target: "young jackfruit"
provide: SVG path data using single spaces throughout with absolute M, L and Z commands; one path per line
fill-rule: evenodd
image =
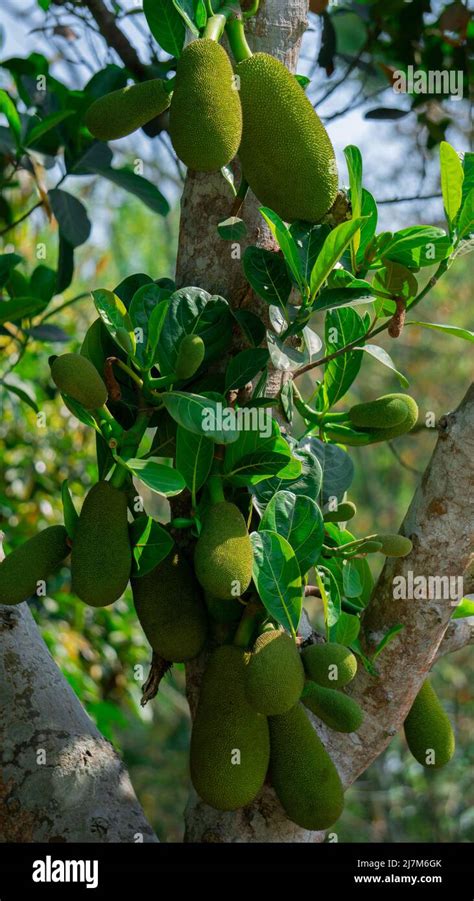
M 405 721 L 404 726 L 405 735 L 409 749 L 418 762 L 424 766 L 437 769 L 447 764 L 454 754 L 455 748 L 455 739 L 451 724 L 447 715 L 443 709 L 435 692 L 429 681 L 427 679 L 419 692 Z
M 230 61 L 224 48 L 210 39 L 200 39 L 192 42 L 185 48 L 178 62 L 174 92 L 170 112 L 169 135 L 178 157 L 191 169 L 201 171 L 211 171 L 220 169 L 232 160 L 237 152 L 242 134 L 242 115 L 239 96 L 234 84 L 234 75 Z
M 256 710 L 268 716 L 285 713 L 299 701 L 304 685 L 304 671 L 300 656 L 294 641 L 288 634 L 282 631 L 273 630 L 262 633 L 255 643 L 245 673 L 245 689 L 247 700 Z
M 334 522 L 336 523 L 350 521 L 356 514 L 357 510 L 356 505 L 352 502 L 348 501 L 339 503 L 336 509 L 324 512 L 324 522 Z
M 302 649 L 302 659 L 305 670 L 309 678 L 318 684 L 327 688 L 341 688 L 348 684 L 355 676 L 357 671 L 357 660 L 353 653 L 345 646 L 340 644 L 330 642 L 325 644 L 318 645 L 314 644 Z
M 90 132 L 98 139 L 104 141 L 115 140 L 130 134 L 150 121 L 168 108 L 171 101 L 171 94 L 166 91 L 164 82 L 159 79 L 153 79 L 141 83 L 130 85 L 107 94 L 93 102 L 86 112 L 85 123 Z
M 305 686 L 302 701 L 309 710 L 333 730 L 338 732 L 349 733 L 357 731 L 361 726 L 363 719 L 363 713 L 357 702 L 349 696 L 333 688 L 326 688 L 309 680 Z
M 240 80 L 240 94 L 243 116 L 243 130 L 239 153 L 245 178 L 260 202 L 274 210 L 284 221 L 305 220 L 317 223 L 330 209 L 336 197 L 338 182 L 334 151 L 328 135 L 301 86 L 281 62 L 266 53 L 257 53 L 237 65 L 236 73 Z
M 342 785 L 337 771 L 311 724 L 301 704 L 298 704 L 286 713 L 269 719 L 270 735 L 270 772 L 272 783 L 279 799 L 289 818 L 303 828 L 311 830 L 320 830 L 330 827 L 342 813 L 344 801 Z
M 184 557 L 176 553 L 172 553 L 145 576 L 132 580 L 133 597 L 138 618 L 145 634 L 153 650 L 166 660 L 173 662 L 181 662 L 197 656 L 203 647 L 207 630 L 207 619 L 199 586 L 195 579 L 191 568 Z
M 50 574 L 71 551 L 67 543 L 67 531 L 62 525 L 48 527 L 17 548 L 0 563 L 0 604 L 11 605 L 20 603 L 35 593 L 37 589 L 37 582 L 46 580 Z
M 130 575 L 131 565 L 131 551 L 128 532 L 127 509 L 127 499 L 124 493 L 105 481 L 100 481 L 91 488 L 84 502 L 77 524 L 73 543 L 71 559 L 72 589 L 85 603 L 95 607 L 107 606 L 119 598 L 124 592 Z
M 252 548 L 245 521 L 237 506 L 225 500 L 212 505 L 206 513 L 201 533 L 195 548 L 194 561 L 196 576 L 205 591 L 221 599 L 229 599 L 243 593 L 249 586 L 252 574 L 252 565 L 253 559 Z
M 373 536 L 373 540 L 381 544 L 380 552 L 386 556 L 391 557 L 405 557 L 412 551 L 413 545 L 410 539 L 402 535 L 389 533 L 391 534 L 378 534 Z
M 380 397 L 374 401 L 353 406 L 349 411 L 348 415 L 352 426 L 363 431 L 369 432 L 371 442 L 392 439 L 408 432 L 414 427 L 418 418 L 418 407 L 413 398 L 404 394 L 391 394 Z
M 216 597 L 208 593 L 205 593 L 205 603 L 210 617 L 217 622 L 222 623 L 231 623 L 236 622 L 243 615 L 244 606 L 238 598 L 222 599 Z
M 197 335 L 185 335 L 180 343 L 175 368 L 175 374 L 180 379 L 186 379 L 190 378 L 196 373 L 204 359 L 205 351 L 205 346 L 201 337 Z
M 249 705 L 245 695 L 244 682 L 247 655 L 243 649 L 233 646 L 223 645 L 212 654 L 203 679 L 200 697 L 191 736 L 190 757 L 191 778 L 196 791 L 205 802 L 220 810 L 235 810 L 251 802 L 263 786 L 269 762 L 269 735 L 267 719 Z
M 51 366 L 51 375 L 54 382 L 61 392 L 70 396 L 88 410 L 99 408 L 107 401 L 107 390 L 105 384 L 93 364 L 82 354 L 66 353 L 55 358 Z

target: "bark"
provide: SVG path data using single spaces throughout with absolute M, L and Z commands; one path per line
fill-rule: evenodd
M 101 736 L 53 660 L 40 636 L 27 605 L 21 604 L 14 607 L 0 606 L 0 842 L 157 842 L 156 838 L 138 802 L 123 764 L 110 743 Z

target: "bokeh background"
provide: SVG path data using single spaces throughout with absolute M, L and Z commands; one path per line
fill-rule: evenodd
M 78 348 L 95 313 L 88 292 L 95 287 L 112 287 L 133 272 L 147 272 L 154 278 L 173 276 L 178 235 L 180 186 L 183 174 L 172 159 L 166 136 L 154 142 L 139 138 L 149 180 L 158 182 L 173 208 L 166 218 L 158 217 L 135 199 L 98 179 L 71 179 L 72 190 L 86 201 L 93 224 L 92 238 L 77 251 L 74 283 L 54 307 L 80 297 L 50 319 L 66 334 L 61 344 L 30 341 L 26 348 L 0 337 L 1 377 L 8 371 L 28 391 L 34 390 L 44 421 L 14 395 L 0 392 L 0 527 L 4 532 L 7 552 L 47 525 L 62 521 L 60 485 L 67 477 L 78 507 L 96 477 L 93 436 L 62 404 L 49 379 L 48 355 Z M 184 692 L 184 671 L 178 664 L 162 684 L 158 697 L 144 709 L 140 706 L 140 687 L 145 678 L 151 654 L 133 614 L 129 595 L 109 609 L 90 610 L 71 594 L 69 572 L 66 566 L 50 580 L 50 596 L 30 606 L 51 653 L 101 731 L 120 750 L 145 813 L 162 841 L 182 840 L 184 811 L 189 785 L 187 753 L 190 723 Z M 474 665 L 472 650 L 467 648 L 438 662 L 433 680 L 457 732 L 457 753 L 447 769 L 429 774 L 410 756 L 400 735 L 348 792 L 345 811 L 336 829 L 340 841 L 449 842 L 474 840 L 473 745 L 472 741 Z M 352 110 L 347 85 L 336 94 L 340 108 L 349 107 L 328 126 L 341 164 L 341 182 L 348 182 L 341 149 L 348 143 L 359 144 L 363 154 L 367 186 L 379 199 L 437 192 L 437 152 L 426 147 L 417 128 L 409 122 L 364 120 L 364 105 Z M 397 441 L 396 445 L 354 449 L 356 476 L 350 495 L 359 509 L 354 529 L 359 536 L 374 531 L 397 530 L 435 445 L 436 435 L 427 428 Z M 463 397 L 472 376 L 470 345 L 448 335 L 407 328 L 397 344 L 382 335 L 379 342 L 390 350 L 398 368 L 410 378 L 410 390 L 420 406 L 421 418 L 432 411 L 437 417 L 454 408 Z M 34 31 L 36 3 L 5 3 L 2 57 L 40 48 L 72 79 L 85 80 L 81 62 L 71 63 L 72 49 Z M 420 318 L 472 328 L 472 269 L 467 256 L 461 257 L 419 308 Z M 9 235 L 2 247 L 22 254 L 34 267 L 37 242 L 44 242 L 49 259 L 56 260 L 57 235 L 40 211 Z M 380 207 L 382 225 L 393 230 L 416 223 L 443 225 L 442 203 L 436 196 L 428 201 L 389 203 Z M 351 403 L 397 389 L 396 377 L 367 357 L 357 385 L 346 400 Z M 314 45 L 321 40 L 320 24 L 314 17 L 303 48 L 301 70 L 314 68 Z M 446 134 L 459 151 L 468 147 L 465 124 L 461 115 Z M 127 138 L 113 147 L 125 162 L 134 162 L 138 147 Z M 348 21 L 340 27 L 347 56 L 355 39 Z M 27 191 L 20 183 L 15 201 L 18 214 L 23 210 Z M 326 75 L 317 69 L 315 77 L 327 88 Z M 334 77 L 341 73 L 345 58 L 341 55 Z M 321 332 L 323 322 L 316 317 L 312 328 Z M 327 107 L 329 120 L 337 107 Z M 406 175 L 408 159 L 414 163 Z

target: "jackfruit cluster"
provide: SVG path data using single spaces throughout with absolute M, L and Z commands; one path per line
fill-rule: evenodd
M 130 576 L 132 558 L 128 531 L 127 508 L 127 499 L 125 493 L 104 481 L 100 481 L 91 488 L 85 500 L 78 520 L 74 537 L 71 558 L 72 588 L 79 598 L 92 607 L 102 607 L 111 604 L 123 594 Z
M 107 401 L 107 389 L 104 382 L 93 364 L 83 354 L 67 353 L 56 357 L 51 364 L 51 375 L 55 384 L 62 393 L 70 396 L 88 410 L 100 408 Z
M 85 119 L 86 126 L 93 135 L 100 140 L 105 141 L 118 139 L 128 135 L 144 125 L 163 112 L 170 106 L 171 96 L 165 87 L 165 82 L 160 79 L 151 80 L 125 87 L 107 94 L 93 102 L 86 112 Z
M 280 61 L 265 53 L 257 53 L 237 65 L 236 73 L 240 81 L 240 98 L 243 116 L 243 128 L 239 154 L 244 176 L 260 202 L 276 211 L 284 221 L 305 220 L 311 222 L 319 222 L 333 205 L 338 190 L 338 179 L 334 151 L 327 132 L 298 82 Z
M 242 131 L 242 114 L 239 95 L 234 82 L 234 73 L 227 53 L 219 44 L 209 39 L 204 38 L 192 42 L 184 50 L 177 64 L 176 78 L 170 113 L 169 133 L 176 154 L 189 169 L 200 171 L 215 171 L 228 164 L 235 156 L 239 147 Z
M 336 732 L 349 733 L 357 731 L 363 722 L 363 713 L 358 703 L 351 697 L 333 688 L 327 688 L 312 681 L 307 681 L 305 687 L 302 699 L 304 705 L 330 728 Z
M 205 354 L 205 346 L 201 336 L 189 334 L 183 337 L 179 346 L 178 354 L 175 366 L 175 373 L 178 379 L 189 379 L 195 374 L 203 362 Z
M 244 518 L 235 504 L 225 501 L 221 501 L 210 506 L 205 516 L 201 533 L 195 547 L 194 562 L 196 577 L 205 591 L 217 598 L 228 600 L 243 593 L 251 582 L 253 558 L 252 547 Z
M 348 414 L 350 422 L 355 428 L 368 431 L 373 442 L 381 440 L 390 440 L 408 432 L 414 427 L 418 418 L 418 407 L 413 398 L 404 394 L 390 394 L 381 397 L 371 402 L 358 404 L 352 407 Z
M 181 662 L 197 656 L 203 647 L 207 632 L 207 617 L 200 591 L 191 568 L 182 554 L 172 553 L 166 559 L 158 564 L 151 572 L 140 578 L 131 579 L 134 603 L 138 618 L 145 634 L 153 650 L 167 661 L 174 662 Z
M 254 709 L 267 716 L 285 713 L 299 701 L 304 685 L 305 675 L 299 652 L 293 639 L 285 631 L 273 630 L 264 632 L 259 636 L 254 646 L 245 671 L 245 692 L 248 701 Z
M 44 581 L 71 552 L 67 542 L 67 531 L 62 525 L 48 527 L 17 548 L 0 563 L 0 604 L 13 605 L 20 603 L 36 593 L 38 581 Z
M 337 643 L 330 642 L 320 645 L 312 644 L 302 650 L 302 660 L 308 678 L 321 686 L 334 689 L 344 687 L 355 677 L 357 670 L 357 661 L 355 655 L 345 646 Z
M 441 705 L 436 693 L 428 679 L 420 690 L 405 721 L 404 726 L 405 735 L 409 749 L 417 761 L 425 767 L 437 769 L 442 767 L 449 762 L 455 751 L 455 739 L 452 727 L 448 717 Z
M 252 801 L 263 786 L 268 767 L 270 754 L 268 721 L 266 717 L 256 711 L 247 701 L 245 689 L 246 651 L 234 646 L 224 645 L 216 649 L 210 659 L 204 675 L 196 715 L 192 729 L 190 751 L 190 765 L 192 782 L 199 796 L 207 803 L 219 810 L 233 810 L 244 806 Z

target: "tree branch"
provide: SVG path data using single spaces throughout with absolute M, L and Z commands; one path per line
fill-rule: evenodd
M 445 655 L 453 653 L 469 645 L 474 644 L 474 616 L 452 621 L 449 625 L 442 641 L 437 651 L 436 660 Z

